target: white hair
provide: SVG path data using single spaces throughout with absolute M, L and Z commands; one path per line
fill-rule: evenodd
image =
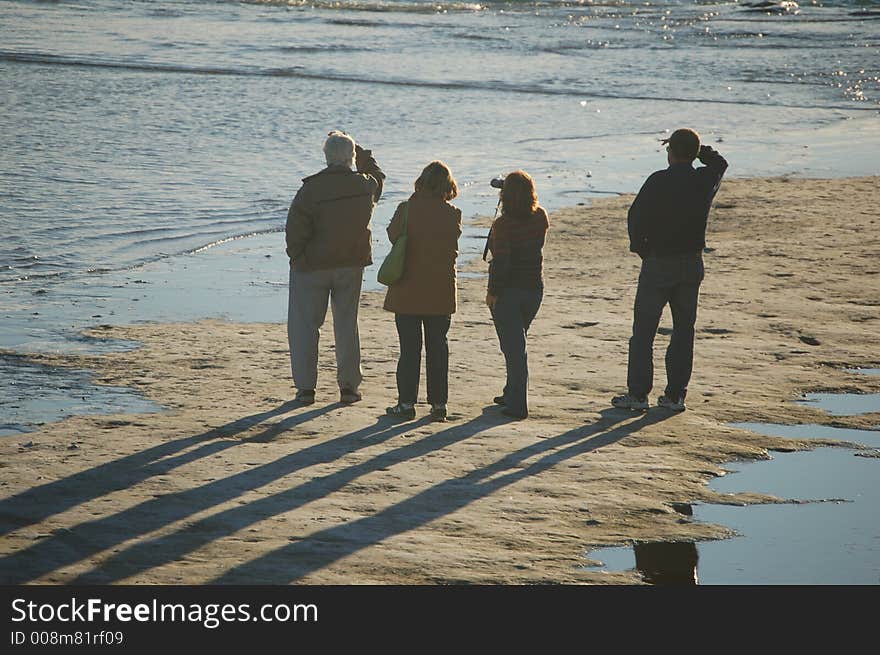
M 324 144 L 323 149 L 328 166 L 335 165 L 340 165 L 352 168 L 354 164 L 355 154 L 355 141 L 348 135 L 338 131 L 333 131 L 329 135 Z

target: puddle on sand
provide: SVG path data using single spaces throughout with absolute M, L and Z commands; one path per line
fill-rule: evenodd
M 742 536 L 724 540 L 689 543 L 655 543 L 590 551 L 589 558 L 603 562 L 605 570 L 615 571 L 637 569 L 647 583 L 662 584 L 880 584 L 880 521 L 876 507 L 880 506 L 880 458 L 855 456 L 867 453 L 841 448 L 822 447 L 815 450 L 773 455 L 772 460 L 734 463 L 735 473 L 712 481 L 709 487 L 722 493 L 759 492 L 787 499 L 818 502 L 740 506 L 696 505 L 692 513 L 695 520 L 728 526 Z M 774 425 L 743 422 L 735 426 L 765 434 L 800 439 L 837 439 L 880 449 L 880 431 L 848 429 L 814 425 Z M 820 406 L 828 411 L 830 403 L 839 409 L 835 399 L 823 399 Z M 876 401 L 865 411 L 880 411 L 880 401 Z
M 49 367 L 29 362 L 20 357 L 0 357 L 0 376 L 7 381 L 0 392 L 2 400 L 2 411 L 0 415 L 0 437 L 25 433 L 34 429 L 38 422 L 54 422 L 72 415 L 159 412 L 161 407 L 128 388 L 97 385 L 93 384 L 91 372 L 83 370 Z
M 851 429 L 811 424 L 789 425 L 765 424 L 759 423 L 745 422 L 730 424 L 735 427 L 761 433 L 793 439 L 828 439 L 861 444 L 873 448 L 880 448 L 880 429 L 876 430 Z
M 848 372 L 874 376 L 876 375 L 880 375 L 880 368 L 851 368 L 849 369 L 844 369 Z
M 817 407 L 833 415 L 855 415 L 876 412 L 880 412 L 880 393 L 855 394 L 851 393 L 836 394 L 832 393 L 807 393 L 797 402 Z M 865 375 L 880 375 L 880 369 L 870 368 L 852 368 L 845 371 Z
M 863 414 L 880 411 L 880 393 L 864 394 L 806 393 L 802 399 L 797 402 L 822 409 L 830 414 L 839 416 Z
M 639 569 L 646 582 L 659 584 L 753 584 L 880 584 L 880 522 L 877 518 L 877 508 L 880 504 L 880 459 L 854 456 L 852 449 L 821 448 L 814 451 L 775 455 L 773 460 L 738 464 L 736 473 L 713 481 L 710 487 L 724 493 L 756 491 L 797 500 L 826 500 L 821 502 L 740 506 L 698 505 L 694 507 L 694 520 L 728 526 L 743 536 L 694 544 L 645 544 L 592 551 L 588 557 L 604 563 L 607 570 Z M 689 561 L 693 564 L 694 576 L 688 573 Z

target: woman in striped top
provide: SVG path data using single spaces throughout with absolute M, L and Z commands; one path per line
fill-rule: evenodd
M 487 299 L 506 364 L 506 383 L 503 394 L 494 399 L 496 403 L 504 406 L 502 413 L 510 418 L 523 419 L 528 418 L 528 370 L 526 340 L 528 330 L 540 307 L 543 295 L 542 251 L 549 226 L 547 211 L 539 205 L 533 179 L 526 171 L 518 170 L 506 176 L 501 193 L 502 214 L 493 224 L 489 238 L 489 249 L 491 256 Z

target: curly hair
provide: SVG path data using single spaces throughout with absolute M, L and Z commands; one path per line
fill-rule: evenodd
M 501 193 L 501 199 L 504 214 L 517 217 L 526 217 L 532 215 L 538 206 L 538 200 L 533 179 L 529 174 L 522 170 L 518 170 L 508 174 L 505 178 Z
M 423 191 L 448 201 L 454 199 L 458 194 L 458 186 L 448 166 L 442 161 L 436 160 L 429 163 L 423 170 L 419 177 L 415 182 L 414 187 L 416 191 Z

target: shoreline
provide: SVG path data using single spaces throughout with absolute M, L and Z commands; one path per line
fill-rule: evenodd
M 730 536 L 725 527 L 682 522 L 671 504 L 683 502 L 749 503 L 779 501 L 759 494 L 717 494 L 705 485 L 730 460 L 767 458 L 767 451 L 812 448 L 829 442 L 768 437 L 728 426 L 734 421 L 801 423 L 873 429 L 880 415 L 835 416 L 789 401 L 809 391 L 880 391 L 880 379 L 847 372 L 843 368 L 876 366 L 880 287 L 870 235 L 876 234 L 877 178 L 761 178 L 724 180 L 712 211 L 697 333 L 695 368 L 687 412 L 675 416 L 654 408 L 645 416 L 609 409 L 608 400 L 624 386 L 627 341 L 639 259 L 627 252 L 625 213 L 631 194 L 552 212 L 545 262 L 547 291 L 530 336 L 532 419 L 508 423 L 488 404 L 503 382 L 503 362 L 483 300 L 485 280 L 460 276 L 460 308 L 450 332 L 450 423 L 394 423 L 378 418 L 395 396 L 396 335 L 379 293 L 363 294 L 361 320 L 365 401 L 348 408 L 335 403 L 330 316 L 323 332 L 318 404 L 302 409 L 285 404 L 292 396 L 284 325 L 206 320 L 191 323 L 112 326 L 90 334 L 143 342 L 138 350 L 99 356 L 33 354 L 34 363 L 93 368 L 97 383 L 131 387 L 168 409 L 160 414 L 76 416 L 27 434 L 35 445 L 21 448 L 18 436 L 5 437 L 2 510 L 4 570 L 12 582 L 276 583 L 637 582 L 635 574 L 582 570 L 588 548 L 652 540 L 699 540 Z M 655 346 L 655 385 L 662 388 L 664 335 Z M 462 268 L 465 273 L 483 272 L 479 257 Z

